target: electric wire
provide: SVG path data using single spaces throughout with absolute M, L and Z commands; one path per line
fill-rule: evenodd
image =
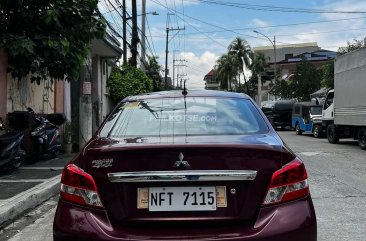
M 366 12 L 364 11 L 343 11 L 328 9 L 317 9 L 301 8 L 283 7 L 279 6 L 263 5 L 246 4 L 235 2 L 226 1 L 204 0 L 196 0 L 194 1 L 198 1 L 202 3 L 212 4 L 222 6 L 232 7 L 245 9 L 249 10 L 268 11 L 280 12 L 301 13 L 318 13 L 339 14 L 366 14 Z M 191 1 L 193 0 L 189 0 L 187 1 Z

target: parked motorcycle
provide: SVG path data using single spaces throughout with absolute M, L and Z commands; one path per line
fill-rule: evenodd
M 56 114 L 49 114 L 51 115 L 40 116 L 36 116 L 36 123 L 31 129 L 29 133 L 31 137 L 33 148 L 33 158 L 46 157 L 54 157 L 58 155 L 62 149 L 59 129 L 58 125 L 54 124 L 49 120 Z M 60 114 L 58 114 L 62 120 L 58 122 L 61 124 L 64 122 L 64 117 Z M 28 111 L 33 111 L 32 109 L 28 108 Z
M 22 142 L 24 137 L 23 133 L 11 130 L 6 127 L 2 119 L 0 118 L 0 131 L 6 131 L 6 133 L 0 136 L 0 169 L 6 169 L 10 168 L 12 169 L 16 169 L 20 167 L 24 161 L 25 153 L 22 149 Z

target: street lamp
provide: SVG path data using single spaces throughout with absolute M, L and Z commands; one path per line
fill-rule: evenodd
M 277 75 L 276 62 L 277 62 L 276 57 L 276 42 L 275 35 L 273 41 L 266 35 L 255 30 L 253 30 L 253 32 L 263 36 L 268 39 L 271 44 L 272 44 L 274 51 L 274 79 L 276 83 L 277 78 L 276 73 Z
M 154 11 L 150 12 L 144 13 L 141 14 L 138 14 L 137 17 L 141 16 L 145 16 L 149 14 L 156 16 L 160 15 L 159 14 L 158 12 Z M 130 20 L 133 18 L 131 17 L 127 17 L 126 20 Z

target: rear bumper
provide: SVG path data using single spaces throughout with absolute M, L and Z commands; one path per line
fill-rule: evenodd
M 127 226 L 111 224 L 106 211 L 86 209 L 59 200 L 59 202 L 54 221 L 53 231 L 54 241 L 88 240 L 121 241 L 128 240 L 132 241 L 143 240 L 226 240 L 277 241 L 317 241 L 317 230 L 315 212 L 310 196 L 305 199 L 271 207 L 262 208 L 254 225 L 250 226 L 238 223 L 224 224 L 213 227 L 205 225 L 185 225 L 181 223 L 175 226 L 153 228 L 144 224 L 140 226 Z

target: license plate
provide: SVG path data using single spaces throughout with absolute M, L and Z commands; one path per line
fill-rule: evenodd
M 219 207 L 226 207 L 226 187 L 206 187 L 160 187 L 138 188 L 137 207 L 139 209 L 148 209 L 153 212 L 156 211 L 215 211 Z

